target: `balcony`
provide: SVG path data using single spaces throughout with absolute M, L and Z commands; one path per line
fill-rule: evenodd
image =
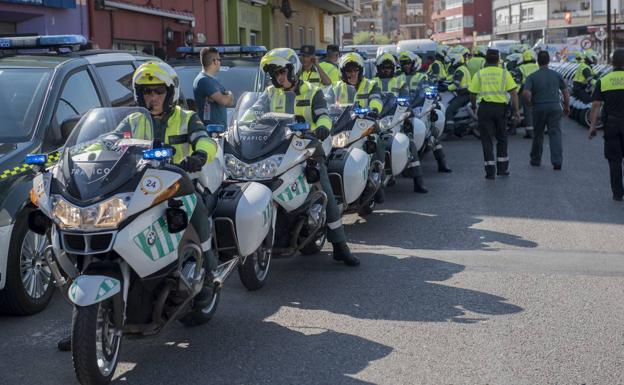
M 307 2 L 315 6 L 324 10 L 330 14 L 344 14 L 353 13 L 354 9 L 354 0 L 308 0 Z
M 492 9 L 494 10 L 510 6 L 511 5 L 522 3 L 527 1 L 525 0 L 494 0 L 492 4 Z
M 494 26 L 493 29 L 494 34 L 498 35 L 512 33 L 524 32 L 545 29 L 547 26 L 547 20 L 539 20 L 537 21 L 531 21 L 512 24 L 506 25 L 502 25 Z
M 582 25 L 586 25 L 592 23 L 592 14 L 591 10 L 571 10 L 567 11 L 561 10 L 555 10 L 550 15 L 550 20 L 548 26 L 551 27 L 565 27 Z M 570 12 L 572 17 L 571 22 L 567 23 L 565 19 L 566 12 Z

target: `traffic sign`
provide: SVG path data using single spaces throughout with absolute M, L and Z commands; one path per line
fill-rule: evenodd
M 584 49 L 588 49 L 592 48 L 593 44 L 593 42 L 589 39 L 583 39 L 581 42 L 581 47 Z

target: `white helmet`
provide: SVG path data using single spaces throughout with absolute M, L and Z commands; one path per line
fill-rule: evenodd
M 402 64 L 406 62 L 411 62 L 413 66 L 413 71 L 417 71 L 421 68 L 422 64 L 422 59 L 418 55 L 413 53 L 413 52 L 405 50 L 406 51 L 403 51 L 399 52 L 399 63 Z
M 464 58 L 462 54 L 458 52 L 454 52 L 456 53 L 452 53 L 447 56 L 450 64 L 451 66 L 455 67 L 459 66 L 464 63 Z

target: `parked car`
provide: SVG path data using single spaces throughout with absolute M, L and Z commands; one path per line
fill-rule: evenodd
M 223 45 L 225 46 L 213 46 L 218 49 L 222 56 L 221 69 L 215 77 L 221 82 L 225 89 L 233 92 L 235 103 L 244 92 L 251 91 L 262 91 L 268 84 L 269 80 L 259 66 L 262 55 L 268 51 L 262 46 Z M 179 77 L 181 92 L 184 96 L 190 109 L 196 110 L 193 89 L 193 83 L 195 78 L 202 69 L 199 56 L 202 47 L 179 47 L 177 51 L 180 57 L 168 62 L 175 69 Z M 228 125 L 235 107 L 227 108 Z
M 132 74 L 140 63 L 150 59 L 159 60 L 153 57 L 116 51 L 98 50 L 79 50 L 87 41 L 83 36 L 73 35 L 0 37 L 0 125 L 0 209 L 0 313 L 20 315 L 34 314 L 45 308 L 53 293 L 53 284 L 50 271 L 43 256 L 49 243 L 46 237 L 36 234 L 28 229 L 28 213 L 34 208 L 29 199 L 33 173 L 30 166 L 24 163 L 25 155 L 33 153 L 47 153 L 51 161 L 58 159 L 65 141 L 80 117 L 92 108 L 100 107 L 133 105 Z

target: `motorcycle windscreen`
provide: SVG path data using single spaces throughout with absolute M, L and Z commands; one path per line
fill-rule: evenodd
M 73 130 L 65 146 L 59 165 L 67 191 L 73 198 L 82 201 L 87 201 L 98 197 L 107 195 L 117 190 L 140 171 L 146 162 L 143 158 L 143 151 L 151 149 L 153 142 L 153 133 L 152 118 L 146 109 L 135 107 L 127 108 L 98 108 L 90 110 L 79 122 Z
M 251 92 L 244 94 L 239 100 L 234 115 L 235 117 L 226 137 L 227 144 L 235 150 L 237 156 L 242 160 L 248 162 L 259 160 L 267 156 L 285 152 L 289 143 L 290 131 L 287 125 L 296 122 L 294 114 L 276 113 L 270 112 L 270 105 L 264 94 Z

